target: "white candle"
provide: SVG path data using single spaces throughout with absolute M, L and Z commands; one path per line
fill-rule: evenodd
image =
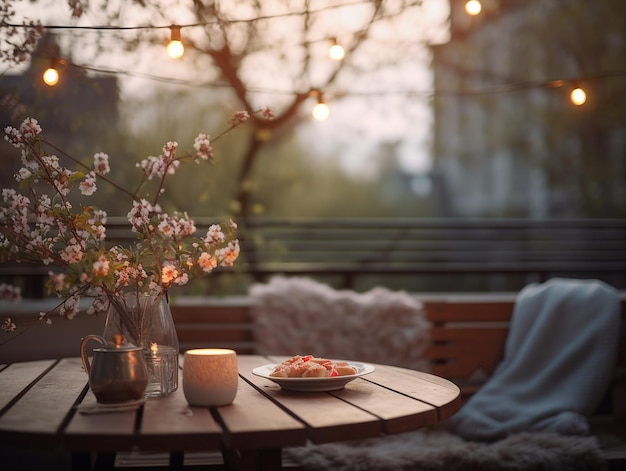
M 236 396 L 238 384 L 238 370 L 235 350 L 225 349 L 208 348 L 206 349 L 194 349 L 186 351 L 184 355 L 183 374 L 183 389 L 186 400 L 191 406 L 221 406 L 231 404 Z

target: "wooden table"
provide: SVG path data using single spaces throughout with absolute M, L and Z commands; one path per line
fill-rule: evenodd
M 216 408 L 190 408 L 184 397 L 181 382 L 177 391 L 166 397 L 149 399 L 136 411 L 89 415 L 77 412 L 75 405 L 82 403 L 95 403 L 79 358 L 18 363 L 0 367 L 0 446 L 33 449 L 61 449 L 71 454 L 74 469 L 90 469 L 94 466 L 111 465 L 116 452 L 136 450 L 170 452 L 170 468 L 182 467 L 185 452 L 204 450 L 221 450 L 225 461 L 231 469 L 281 469 L 281 448 L 304 445 L 307 441 L 322 443 L 365 438 L 408 431 L 435 424 L 456 412 L 461 404 L 459 387 L 442 378 L 421 372 L 376 364 L 374 372 L 350 382 L 344 389 L 332 392 L 308 393 L 283 391 L 276 383 L 250 373 L 254 367 L 281 361 L 285 357 L 271 357 L 238 355 L 240 377 L 238 393 L 233 405 Z

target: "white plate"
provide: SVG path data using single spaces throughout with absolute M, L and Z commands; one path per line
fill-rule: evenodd
M 253 369 L 252 373 L 256 375 L 270 380 L 280 385 L 282 389 L 293 391 L 314 392 L 331 391 L 341 389 L 348 383 L 361 376 L 371 373 L 375 370 L 374 366 L 368 364 L 357 362 L 347 361 L 347 363 L 357 371 L 356 374 L 350 375 L 327 377 L 285 378 L 269 376 L 278 364 L 268 364 Z M 335 361 L 344 361 L 342 360 L 332 360 Z

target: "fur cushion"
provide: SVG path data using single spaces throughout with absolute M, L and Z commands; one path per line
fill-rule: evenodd
M 385 288 L 375 288 L 365 293 L 359 293 L 349 290 L 336 290 L 329 286 L 305 277 L 286 277 L 276 276 L 266 284 L 255 284 L 250 289 L 251 311 L 259 353 L 280 355 L 311 354 L 325 357 L 387 364 L 425 371 L 429 365 L 423 357 L 423 353 L 429 342 L 429 323 L 425 317 L 422 303 L 405 292 L 391 291 Z
M 519 433 L 492 443 L 466 441 L 458 436 L 443 430 L 422 430 L 357 442 L 316 445 L 284 449 L 285 456 L 308 470 L 359 471 L 565 471 L 599 471 L 607 468 L 594 437 L 583 437 L 563 436 L 551 433 Z

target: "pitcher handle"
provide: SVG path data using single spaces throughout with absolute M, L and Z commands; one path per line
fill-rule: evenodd
M 86 346 L 89 341 L 93 340 L 97 341 L 103 345 L 106 345 L 106 341 L 101 335 L 90 334 L 81 339 L 80 351 L 81 353 L 81 358 L 83 366 L 87 374 L 89 374 L 91 365 L 90 364 L 86 352 Z

